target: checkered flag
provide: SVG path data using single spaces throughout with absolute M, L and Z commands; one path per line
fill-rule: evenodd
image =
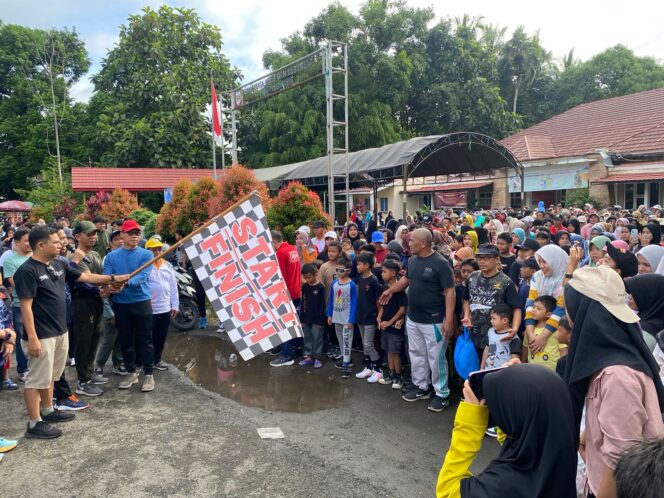
M 297 312 L 291 300 L 279 267 L 272 245 L 266 217 L 258 195 L 253 193 L 217 217 L 202 230 L 185 243 L 183 247 L 221 323 L 244 360 L 248 360 L 302 334 Z

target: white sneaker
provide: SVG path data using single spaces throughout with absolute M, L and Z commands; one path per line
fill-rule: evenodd
M 367 382 L 372 383 L 376 383 L 380 381 L 383 377 L 382 372 L 378 371 L 373 371 L 371 377 L 367 378 Z
M 359 379 L 365 379 L 371 376 L 374 372 L 370 369 L 366 367 L 361 371 L 354 376 Z

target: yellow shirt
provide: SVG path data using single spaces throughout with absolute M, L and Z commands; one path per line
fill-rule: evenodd
M 559 343 L 555 334 L 550 334 L 543 351 L 538 353 L 532 353 L 529 347 L 528 362 L 530 363 L 542 365 L 547 367 L 555 372 L 557 363 L 560 357 Z M 545 331 L 545 327 L 534 327 L 534 336 L 537 337 Z

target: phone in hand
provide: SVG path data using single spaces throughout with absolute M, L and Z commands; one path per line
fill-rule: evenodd
M 500 371 L 508 367 L 504 366 L 502 367 L 471 372 L 468 379 L 471 388 L 478 400 L 485 399 L 483 388 L 483 382 L 485 377 Z
M 636 238 L 638 235 L 638 229 L 631 229 L 630 234 L 631 238 Z

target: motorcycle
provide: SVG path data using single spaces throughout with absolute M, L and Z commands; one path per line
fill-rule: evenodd
M 196 293 L 192 277 L 187 270 L 175 265 L 174 270 L 178 290 L 179 300 L 179 312 L 177 316 L 171 320 L 171 324 L 179 331 L 189 331 L 199 324 L 199 313 L 196 298 Z

